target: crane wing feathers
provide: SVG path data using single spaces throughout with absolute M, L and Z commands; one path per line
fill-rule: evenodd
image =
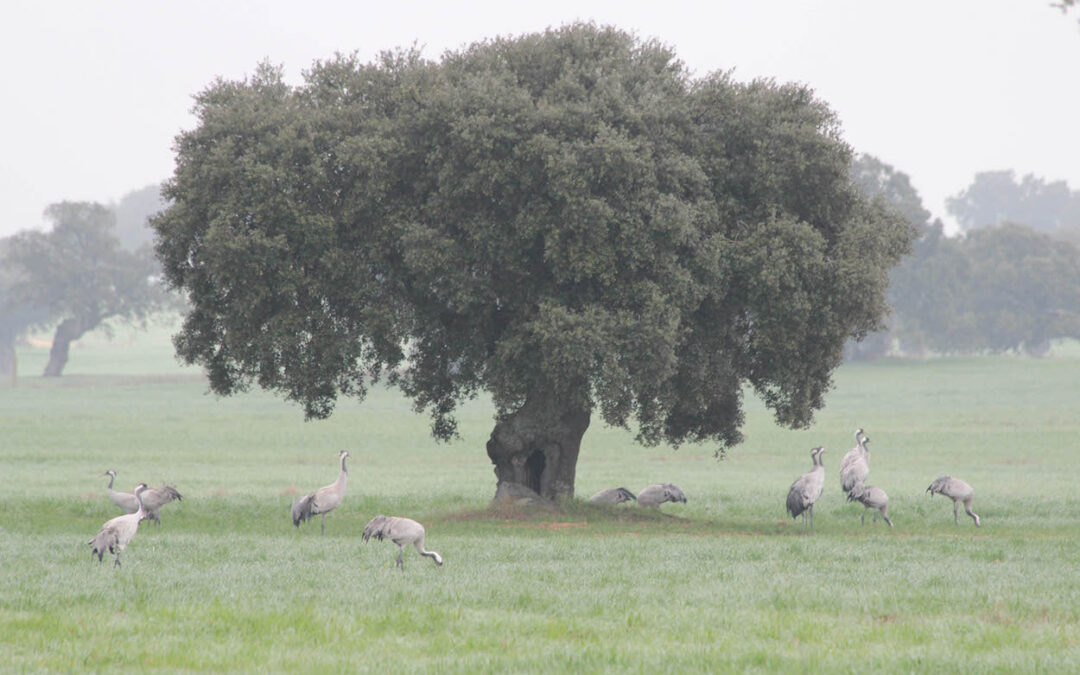
M 316 513 L 314 509 L 314 492 L 301 498 L 295 502 L 292 508 L 292 518 L 295 526 L 299 527 L 300 523 L 311 518 Z
M 391 518 L 380 514 L 367 523 L 362 532 L 362 541 L 366 542 L 373 536 L 377 541 L 390 536 L 391 522 Z
M 142 495 L 143 503 L 148 510 L 157 508 L 165 504 L 175 500 L 182 500 L 182 495 L 172 486 L 166 485 L 159 489 L 153 489 L 145 490 Z

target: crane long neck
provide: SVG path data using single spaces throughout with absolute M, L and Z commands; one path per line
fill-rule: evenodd
M 107 489 L 112 490 L 115 478 L 115 475 L 111 473 L 108 473 L 109 479 L 110 479 L 108 484 Z
M 144 490 L 142 489 L 136 489 L 135 496 L 139 505 L 139 508 L 137 512 L 140 516 L 146 513 L 146 510 L 143 501 L 142 494 Z
M 338 477 L 335 482 L 335 485 L 339 487 L 344 487 L 347 483 L 348 472 L 345 464 L 346 458 L 343 457 L 341 460 L 341 469 Z

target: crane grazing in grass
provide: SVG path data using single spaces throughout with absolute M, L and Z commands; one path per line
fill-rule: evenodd
M 856 484 L 864 483 L 869 474 L 869 462 L 870 456 L 867 444 L 871 441 L 864 433 L 862 428 L 858 428 L 855 433 L 856 446 L 847 452 L 842 459 L 839 469 L 842 488 L 845 493 L 849 493 Z
M 325 536 L 325 515 L 340 505 L 346 493 L 348 472 L 346 466 L 346 460 L 349 456 L 348 451 L 343 450 L 339 452 L 340 468 L 339 476 L 334 483 L 323 487 L 301 498 L 294 503 L 291 513 L 294 525 L 299 528 L 300 523 L 310 519 L 315 515 L 321 515 L 321 532 Z
M 142 502 L 146 512 L 143 518 L 152 520 L 160 526 L 160 510 L 163 505 L 175 500 L 178 501 L 182 500 L 182 495 L 172 486 L 166 484 L 159 488 L 149 488 L 142 494 Z M 114 491 L 113 484 L 117 474 L 115 470 L 109 469 L 103 474 L 110 477 L 107 492 L 111 501 L 125 512 L 129 514 L 138 511 L 139 503 L 134 494 Z
M 953 500 L 954 508 L 954 523 L 958 523 L 958 504 L 963 503 L 966 512 L 974 521 L 977 527 L 981 525 L 980 517 L 974 513 L 971 507 L 974 493 L 973 488 L 963 480 L 946 475 L 942 475 L 930 484 L 926 491 L 931 495 L 940 494 Z
M 668 502 L 677 502 L 686 503 L 687 499 L 682 490 L 677 486 L 670 483 L 664 484 L 656 484 L 648 486 L 640 491 L 637 496 L 637 501 L 640 506 L 647 507 L 658 507 L 662 504 Z
M 425 528 L 418 522 L 408 518 L 387 516 L 379 514 L 364 527 L 362 534 L 362 541 L 366 542 L 373 537 L 378 540 L 388 539 L 398 546 L 399 552 L 395 566 L 400 568 L 404 573 L 403 554 L 405 545 L 412 544 L 420 555 L 432 558 L 437 568 L 442 568 L 443 560 L 439 553 L 425 550 Z
M 590 497 L 589 502 L 595 502 L 615 505 L 626 502 L 638 500 L 634 494 L 624 487 L 617 487 L 602 490 Z
M 866 509 L 873 509 L 879 512 L 889 526 L 893 528 L 893 524 L 888 515 L 888 507 L 889 499 L 884 490 L 872 485 L 866 485 L 863 483 L 858 483 L 849 491 L 847 497 L 848 501 L 858 502 L 864 505 L 861 521 L 865 524 Z M 876 520 L 877 514 L 875 513 L 874 519 Z
M 92 546 L 92 555 L 97 555 L 100 564 L 106 551 L 115 555 L 114 567 L 121 566 L 120 555 L 137 532 L 139 524 L 146 514 L 141 498 L 142 494 L 148 489 L 145 483 L 140 483 L 135 489 L 134 494 L 138 507 L 135 512 L 115 517 L 104 523 L 98 534 L 86 544 Z
M 802 514 L 804 531 L 807 526 L 808 516 L 810 530 L 813 531 L 813 506 L 822 494 L 824 483 L 824 468 L 821 457 L 825 451 L 824 447 L 820 446 L 810 450 L 813 466 L 811 471 L 796 479 L 790 487 L 786 502 L 787 508 L 793 519 Z

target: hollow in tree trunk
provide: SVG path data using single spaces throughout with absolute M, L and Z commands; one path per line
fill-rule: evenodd
M 43 373 L 43 377 L 59 377 L 63 370 L 68 360 L 69 351 L 71 342 L 82 336 L 87 330 L 85 321 L 78 318 L 69 318 L 61 322 L 55 332 L 48 362 Z
M 499 483 L 515 483 L 526 486 L 548 500 L 561 500 L 573 497 L 576 466 L 582 438 L 589 425 L 590 414 L 587 409 L 567 403 L 567 399 L 550 393 L 531 394 L 522 407 L 497 423 L 487 444 L 487 452 L 495 467 L 495 473 Z

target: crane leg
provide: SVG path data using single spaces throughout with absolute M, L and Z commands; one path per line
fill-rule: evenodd
M 321 514 L 321 533 L 324 537 L 325 533 L 325 514 Z
M 810 531 L 812 532 L 814 531 L 813 514 L 814 506 L 815 505 L 811 504 L 808 510 L 810 517 Z
M 117 554 L 114 561 L 114 567 L 121 567 L 120 556 L 118 552 Z
M 865 525 L 865 515 L 866 511 L 864 508 L 864 510 L 861 517 L 861 521 L 862 525 Z
M 971 501 L 969 500 L 964 502 L 966 513 L 973 518 L 977 527 L 980 526 L 980 520 L 978 516 L 972 511 L 971 506 Z
M 954 524 L 958 524 L 958 509 L 959 503 L 956 501 L 954 501 Z
M 403 549 L 399 549 L 399 554 L 396 560 L 395 566 L 401 568 L 402 572 L 404 572 L 403 557 Z

